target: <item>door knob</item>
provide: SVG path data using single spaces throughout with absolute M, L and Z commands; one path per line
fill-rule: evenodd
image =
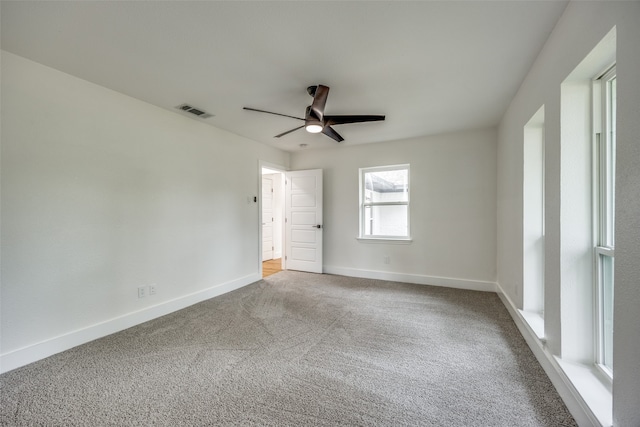
M 314 228 L 321 229 L 322 227 L 322 225 L 318 225 L 320 224 L 313 226 L 311 227 Z

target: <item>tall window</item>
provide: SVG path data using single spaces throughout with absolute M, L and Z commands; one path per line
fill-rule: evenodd
M 613 306 L 614 284 L 614 243 L 615 181 L 616 110 L 616 72 L 614 67 L 595 82 L 594 89 L 596 111 L 600 110 L 595 125 L 596 129 L 594 150 L 595 202 L 594 210 L 595 214 L 594 227 L 595 246 L 594 251 L 595 273 L 597 344 L 596 361 L 610 376 L 612 371 L 613 341 Z
M 529 313 L 536 314 L 538 318 L 536 322 L 539 326 L 532 324 L 533 318 L 529 317 L 530 325 L 540 337 L 544 336 L 544 325 L 541 320 L 544 310 L 544 259 L 545 255 L 544 244 L 544 181 L 545 177 L 544 168 L 544 105 L 534 115 L 524 127 L 523 168 L 523 310 Z
M 383 239 L 409 239 L 409 165 L 388 166 L 360 169 L 360 238 Z

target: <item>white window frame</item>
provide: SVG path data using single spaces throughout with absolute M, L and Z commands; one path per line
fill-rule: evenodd
M 523 161 L 523 274 L 523 315 L 539 338 L 544 338 L 544 265 L 545 213 L 545 107 L 543 104 L 524 126 L 523 131 Z
M 595 344 L 595 364 L 608 378 L 612 379 L 612 372 L 611 367 L 607 365 L 607 354 L 605 334 L 605 316 L 604 259 L 609 258 L 615 264 L 614 231 L 615 191 L 614 185 L 615 179 L 615 144 L 614 125 L 612 116 L 611 93 L 610 84 L 616 77 L 616 70 L 615 65 L 593 81 L 594 111 L 593 186 L 593 202 L 594 276 L 594 302 Z M 616 283 L 614 277 L 612 286 Z
M 411 242 L 410 225 L 410 164 L 401 164 L 399 165 L 394 165 L 373 167 L 359 168 L 359 234 L 358 239 L 364 241 L 392 241 Z M 393 171 L 394 170 L 407 170 L 407 200 L 395 202 L 367 202 L 365 199 L 365 174 L 373 172 Z M 365 208 L 376 206 L 407 206 L 407 236 L 376 235 L 365 235 Z

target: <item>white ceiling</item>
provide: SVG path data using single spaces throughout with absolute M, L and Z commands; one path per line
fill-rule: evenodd
M 321 83 L 331 88 L 326 107 L 326 114 L 387 114 L 386 122 L 335 126 L 347 145 L 395 140 L 496 125 L 564 9 L 567 1 L 461 1 L 387 2 L 377 1 L 195 2 L 113 1 L 109 2 L 1 1 L 1 48 L 65 72 L 172 111 L 185 102 L 216 115 L 202 122 L 290 151 L 298 150 L 300 144 L 309 144 L 307 149 L 333 146 L 337 143 L 322 134 L 307 134 L 303 129 L 276 140 L 273 136 L 303 123 L 298 120 L 242 110 L 246 106 L 302 117 L 311 100 L 305 87 Z

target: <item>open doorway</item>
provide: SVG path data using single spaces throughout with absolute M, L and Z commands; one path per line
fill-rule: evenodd
M 261 171 L 261 211 L 260 215 L 261 223 L 261 245 L 262 277 L 266 277 L 277 272 L 282 270 L 282 262 L 284 239 L 284 173 L 278 170 L 262 166 Z

